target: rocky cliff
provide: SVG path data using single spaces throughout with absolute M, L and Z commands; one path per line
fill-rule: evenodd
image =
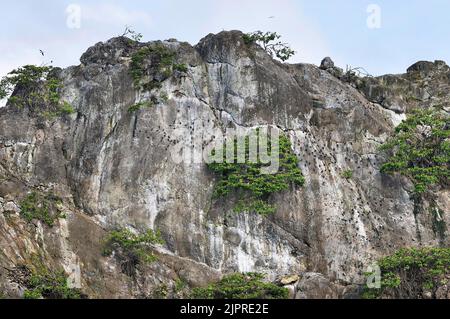
M 47 106 L 27 103 L 17 108 L 10 102 L 0 110 L 0 289 L 7 296 L 21 296 L 24 288 L 13 276 L 18 266 L 39 259 L 49 267 L 60 267 L 68 274 L 72 284 L 91 298 L 134 298 L 151 297 L 162 291 L 165 296 L 177 297 L 177 284 L 183 282 L 189 287 L 202 286 L 232 272 L 261 272 L 271 281 L 284 280 L 294 298 L 344 298 L 358 296 L 366 269 L 373 261 L 402 247 L 421 246 L 448 246 L 450 241 L 446 233 L 435 233 L 433 216 L 428 213 L 416 214 L 411 182 L 404 177 L 381 174 L 380 167 L 385 159 L 378 149 L 412 108 L 440 105 L 449 110 L 450 68 L 443 62 L 420 62 L 401 75 L 343 79 L 333 66 L 318 67 L 308 64 L 284 64 L 272 59 L 260 46 L 245 44 L 239 31 L 207 35 L 195 46 L 173 40 L 141 44 L 120 36 L 94 46 L 81 56 L 81 65 L 55 70 L 55 76 L 61 81 L 60 98 L 75 110 L 56 117 L 41 116 Z M 204 163 L 186 160 L 177 163 L 172 157 L 181 146 L 191 147 L 190 142 L 197 133 L 206 141 L 214 139 L 214 131 L 229 128 L 251 128 L 270 124 L 289 137 L 305 179 L 304 185 L 274 195 L 276 212 L 268 217 L 252 213 L 236 214 L 226 200 L 212 198 L 217 178 Z M 133 277 L 123 272 L 115 257 L 102 254 L 104 239 L 110 230 L 124 227 L 135 232 L 151 229 L 160 231 L 163 243 L 154 245 L 156 261 L 141 266 Z M 58 198 L 55 209 L 62 213 L 52 226 L 38 220 L 26 221 L 21 214 L 23 203 L 31 193 Z M 169 75 L 151 59 L 136 60 L 136 54 L 151 44 L 171 50 L 179 67 Z M 444 224 L 449 222 L 450 190 L 442 188 L 435 193 Z M 158 83 L 145 91 L 136 84 L 135 62 L 141 62 L 140 75 L 146 84 Z M 19 86 L 12 96 L 24 96 Z M 144 101 L 152 106 L 139 107 Z

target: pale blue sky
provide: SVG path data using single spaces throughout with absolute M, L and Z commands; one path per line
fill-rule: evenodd
M 444 0 L 340 0 L 319 0 L 311 1 L 279 0 L 165 1 L 121 1 L 99 1 L 24 0 L 20 1 L 2 1 L 0 23 L 0 76 L 14 68 L 26 64 L 39 64 L 53 59 L 56 66 L 66 66 L 79 63 L 79 57 L 90 46 L 97 42 L 121 34 L 127 24 L 143 34 L 145 40 L 176 38 L 195 44 L 205 35 L 223 30 L 239 29 L 245 31 L 264 30 L 277 31 L 299 53 L 288 62 L 305 62 L 319 64 L 323 56 L 331 56 L 343 69 L 347 65 L 364 67 L 371 74 L 400 73 L 417 60 L 431 60 L 440 59 L 450 62 L 450 1 Z M 66 9 L 69 4 L 78 4 L 81 8 L 81 27 L 77 29 L 68 28 Z M 367 8 L 369 4 L 377 4 L 381 10 L 381 29 L 372 29 L 367 26 Z M 46 58 L 40 57 L 39 48 L 46 52 Z

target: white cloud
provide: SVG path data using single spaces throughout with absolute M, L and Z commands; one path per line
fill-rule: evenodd
M 39 65 L 44 61 L 40 57 L 38 49 L 39 48 L 33 49 L 21 43 L 9 43 L 8 50 L 0 48 L 0 54 L 4 58 L 0 60 L 0 76 L 5 75 L 13 69 L 17 68 L 26 64 L 34 64 Z
M 46 34 L 34 31 L 30 34 L 25 35 L 21 34 L 15 37 L 11 36 L 9 40 L 0 44 L 0 56 L 4 57 L 0 61 L 0 77 L 5 75 L 13 69 L 26 64 L 37 64 L 48 63 L 53 59 L 54 65 L 62 67 L 77 63 L 80 55 L 90 46 L 99 41 L 103 41 L 122 32 L 126 25 L 134 27 L 138 30 L 148 27 L 153 23 L 150 15 L 144 11 L 130 10 L 117 5 L 104 3 L 106 4 L 81 4 L 81 29 L 73 30 L 67 29 L 65 24 L 60 25 L 60 29 L 50 34 Z M 46 53 L 45 57 L 40 56 L 39 49 L 42 49 Z M 62 10 L 60 15 L 62 16 L 68 13 Z
M 0 55 L 2 58 L 0 61 L 0 78 L 12 70 L 23 65 L 30 64 L 40 65 L 44 63 L 49 64 L 51 59 L 54 61 L 53 65 L 63 67 L 77 63 L 80 56 L 88 47 L 99 41 L 107 40 L 111 36 L 117 35 L 124 30 L 125 24 L 134 27 L 138 30 L 142 28 L 147 28 L 152 25 L 152 19 L 149 13 L 142 10 L 130 10 L 118 5 L 105 3 L 103 4 L 81 4 L 81 29 L 71 30 L 66 27 L 65 20 L 59 27 L 55 26 L 54 32 L 50 33 L 39 32 L 39 28 L 33 30 L 28 34 L 14 34 L 14 29 L 8 36 L 8 40 L 0 44 Z M 45 57 L 42 57 L 39 52 L 41 48 L 45 53 Z M 61 10 L 61 16 L 67 15 L 66 10 Z M 0 108 L 4 103 L 6 101 L 0 101 Z
M 231 0 L 224 2 L 217 2 L 212 15 L 207 22 L 209 30 L 222 30 L 239 29 L 245 32 L 258 30 L 265 31 L 274 31 L 282 35 L 282 40 L 290 44 L 293 49 L 297 52 L 296 56 L 289 60 L 290 63 L 305 62 L 319 64 L 322 58 L 331 54 L 325 36 L 320 32 L 320 28 L 302 12 L 301 4 L 297 1 L 291 0 L 281 0 L 277 1 L 263 0 Z
M 152 24 L 152 20 L 151 15 L 143 11 L 133 10 L 128 10 L 120 6 L 112 4 L 102 3 L 104 4 L 97 4 L 81 5 L 81 12 L 82 22 L 90 22 L 97 23 L 103 25 L 115 25 L 122 26 L 136 24 L 142 25 L 148 27 Z

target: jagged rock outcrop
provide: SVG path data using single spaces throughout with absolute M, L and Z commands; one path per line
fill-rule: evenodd
M 325 57 L 321 62 L 320 69 L 324 70 L 331 74 L 337 78 L 341 79 L 343 77 L 344 73 L 342 69 L 338 67 L 336 67 L 333 60 L 329 57 Z
M 324 70 L 309 64 L 283 64 L 274 60 L 256 45 L 247 45 L 238 31 L 207 35 L 195 46 L 172 40 L 159 43 L 175 51 L 177 60 L 187 65 L 187 72 L 176 73 L 161 82 L 156 94 L 164 93 L 165 99 L 151 107 L 129 112 L 130 107 L 150 97 L 150 93 L 137 89 L 130 74 L 132 55 L 145 45 L 120 37 L 96 45 L 83 54 L 80 65 L 61 70 L 62 98 L 75 108 L 76 113 L 50 120 L 38 116 L 27 107 L 20 109 L 8 105 L 0 111 L 0 289 L 12 296 L 19 296 L 23 288 L 9 280 L 9 270 L 38 254 L 50 265 L 61 266 L 89 297 L 135 298 L 152 296 L 162 286 L 173 287 L 179 278 L 192 286 L 201 286 L 229 272 L 264 272 L 274 281 L 283 276 L 300 275 L 291 296 L 341 298 L 357 295 L 366 267 L 378 258 L 404 246 L 449 245 L 449 237 L 440 238 L 433 232 L 432 217 L 429 213 L 414 214 L 414 203 L 410 195 L 412 185 L 407 179 L 379 173 L 383 158 L 378 149 L 411 107 L 441 103 L 449 107 L 449 68 L 442 62 L 412 66 L 407 74 L 361 79 L 356 88 Z M 262 125 L 273 125 L 289 137 L 306 180 L 304 187 L 283 192 L 275 197 L 277 213 L 267 217 L 251 214 L 235 214 L 226 200 L 212 200 L 215 178 L 204 163 L 175 162 L 171 155 L 184 145 L 189 149 L 192 136 L 200 133 L 205 141 L 214 140 L 214 130 L 232 127 L 248 128 Z M 114 258 L 102 256 L 102 241 L 107 231 L 119 226 L 137 229 L 160 229 L 165 244 L 155 247 L 159 260 L 142 268 L 135 279 L 123 274 Z M 39 222 L 28 224 L 20 216 L 20 203 L 30 191 L 51 192 L 63 199 L 63 210 L 67 216 L 51 228 Z M 445 223 L 449 222 L 449 189 L 436 194 Z M 353 172 L 351 180 L 342 175 L 347 169 Z M 154 65 L 150 61 L 148 75 Z M 188 134 L 176 134 L 180 129 Z
M 406 74 L 398 75 L 386 75 L 378 77 L 367 77 L 356 80 L 356 86 L 369 100 L 395 112 L 400 114 L 408 111 L 414 108 L 423 107 L 440 106 L 445 107 L 446 111 L 449 111 L 449 99 L 448 95 L 450 80 L 450 67 L 443 61 L 428 62 L 426 61 L 420 61 L 409 67 Z

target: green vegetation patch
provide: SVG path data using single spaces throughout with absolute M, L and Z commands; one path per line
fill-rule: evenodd
M 137 103 L 128 108 L 128 112 L 131 113 L 135 112 L 145 107 L 149 108 L 153 106 L 154 104 L 154 102 L 150 100 L 151 101 L 146 101 Z
M 32 192 L 25 197 L 20 204 L 21 211 L 21 215 L 27 222 L 31 222 L 34 220 L 38 220 L 50 227 L 53 227 L 57 219 L 65 217 L 61 210 L 62 200 L 58 197 L 52 194 L 44 194 L 36 192 Z
M 351 170 L 344 170 L 342 173 L 342 177 L 348 180 L 352 178 L 353 176 L 353 171 Z
M 187 73 L 188 72 L 188 68 L 186 64 L 181 64 L 177 63 L 173 65 L 173 70 L 178 71 L 183 73 Z
M 191 296 L 194 299 L 284 299 L 288 298 L 288 289 L 269 283 L 263 281 L 264 275 L 256 273 L 244 273 L 246 274 L 237 273 L 225 277 L 220 281 L 203 288 L 193 288 Z
M 164 244 L 164 242 L 159 231 L 148 230 L 142 234 L 136 234 L 127 229 L 112 230 L 106 237 L 104 244 L 103 255 L 108 256 L 114 255 L 120 264 L 122 271 L 129 276 L 135 276 L 137 265 L 144 263 L 151 263 L 157 260 L 157 256 L 153 255 L 153 246 L 156 244 Z
M 185 64 L 176 63 L 176 52 L 161 43 L 156 43 L 140 48 L 137 52 L 132 55 L 130 68 L 130 72 L 136 87 L 145 91 L 149 91 L 161 88 L 161 83 L 172 75 L 174 71 L 186 73 L 188 69 Z
M 12 71 L 0 81 L 0 99 L 6 98 L 13 91 L 16 86 L 20 86 L 22 88 L 32 88 L 37 83 L 45 81 L 50 72 L 52 68 L 47 66 L 40 67 L 33 65 L 27 65 Z
M 288 44 L 278 41 L 281 37 L 280 35 L 275 32 L 269 32 L 255 31 L 255 32 L 244 34 L 243 37 L 244 42 L 248 45 L 254 43 L 256 43 L 262 47 L 271 57 L 275 57 L 281 60 L 281 61 L 285 61 L 292 57 L 296 52 L 290 48 Z
M 385 173 L 399 173 L 410 178 L 414 184 L 415 189 L 415 193 L 420 194 L 425 192 L 435 185 L 448 186 L 450 174 L 450 117 L 445 113 L 433 108 L 427 109 L 414 110 L 396 129 L 395 134 L 382 146 L 382 150 L 386 151 L 389 156 L 387 162 L 382 165 L 381 171 Z
M 292 185 L 301 186 L 304 184 L 304 178 L 298 164 L 298 157 L 293 153 L 290 141 L 286 136 L 281 135 L 278 143 L 279 161 L 279 170 L 273 174 L 263 174 L 261 170 L 265 167 L 270 166 L 270 164 L 263 164 L 259 155 L 257 161 L 251 162 L 249 159 L 249 138 L 245 139 L 245 163 L 238 163 L 238 155 L 236 150 L 237 140 L 235 140 L 234 146 L 234 162 L 230 163 L 226 162 L 226 147 L 223 148 L 223 163 L 212 162 L 207 166 L 220 178 L 215 187 L 214 194 L 214 198 L 224 197 L 232 193 L 236 194 L 241 197 L 234 209 L 237 212 L 254 212 L 265 215 L 270 214 L 275 212 L 275 207 L 269 203 L 271 195 L 288 189 Z M 271 155 L 271 144 L 269 138 L 268 149 L 268 154 Z
M 401 298 L 422 298 L 425 291 L 430 291 L 434 296 L 439 286 L 445 284 L 447 279 L 450 274 L 450 248 L 406 248 L 400 250 L 394 254 L 383 258 L 378 262 L 381 272 L 381 289 L 372 289 L 366 288 L 363 296 L 366 298 L 378 298 L 382 297 Z M 366 274 L 370 276 L 374 274 Z
M 58 114 L 62 115 L 63 114 L 68 114 L 66 115 L 72 114 L 76 112 L 74 108 L 71 104 L 67 102 L 63 102 L 60 107 Z
M 60 94 L 62 87 L 62 82 L 55 74 L 55 69 L 50 66 L 43 66 L 27 65 L 12 71 L 0 81 L 0 99 L 6 98 L 16 89 L 19 93 L 10 97 L 8 101 L 10 105 L 19 109 L 28 106 L 33 110 L 42 109 L 40 114 L 47 118 L 51 118 L 67 114 L 71 114 L 75 112 L 74 108 L 67 102 L 62 102 Z
M 53 272 L 47 269 L 42 272 L 33 272 L 27 281 L 28 288 L 24 292 L 24 299 L 80 299 L 84 297 L 79 290 L 68 286 L 68 278 L 64 270 Z
M 34 256 L 31 265 L 21 265 L 10 271 L 10 276 L 11 280 L 25 287 L 23 298 L 26 299 L 81 299 L 88 298 L 79 289 L 69 287 L 67 274 L 62 269 L 54 270 L 44 264 L 44 261 L 39 259 Z

